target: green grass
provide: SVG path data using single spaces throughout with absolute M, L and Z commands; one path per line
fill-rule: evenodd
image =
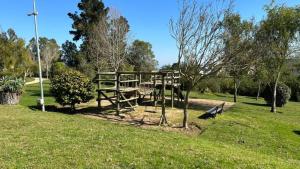
M 300 103 L 289 102 L 286 107 L 277 109 L 281 113 L 273 114 L 269 112 L 269 108 L 264 106 L 263 100 L 256 101 L 252 98 L 246 97 L 239 97 L 239 103 L 235 107 L 214 119 L 203 121 L 202 125 L 206 130 L 200 135 L 187 135 L 182 133 L 170 132 L 154 129 L 146 129 L 89 118 L 79 114 L 75 115 L 69 115 L 60 113 L 42 112 L 32 110 L 28 107 L 34 106 L 39 95 L 38 85 L 26 86 L 26 91 L 19 106 L 0 106 L 0 168 L 292 168 L 300 168 Z M 192 92 L 192 97 L 232 101 L 232 96 L 223 94 L 209 94 L 201 95 Z M 51 105 L 55 104 L 53 99 L 49 94 L 49 84 L 45 83 L 46 104 Z M 192 120 L 204 111 L 198 110 L 190 110 Z

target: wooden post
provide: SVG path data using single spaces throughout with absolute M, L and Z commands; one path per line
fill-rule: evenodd
M 139 84 L 143 83 L 142 82 L 142 75 L 139 71 Z
M 118 84 L 117 79 L 117 73 L 116 71 L 114 77 L 115 81 L 114 84 L 114 88 L 117 88 L 117 82 Z M 115 97 L 117 94 L 115 90 L 114 95 Z
M 181 89 L 179 88 L 181 88 L 181 84 L 179 83 L 181 83 L 180 78 L 180 73 L 178 73 L 179 80 L 178 78 L 177 81 L 177 105 L 179 108 L 180 102 L 180 93 Z
M 166 113 L 165 110 L 165 74 L 162 74 L 162 114 L 160 120 L 160 126 L 161 124 L 163 125 L 167 124 L 166 114 L 164 113 Z
M 136 90 L 135 91 L 135 97 L 136 99 L 138 94 L 138 93 L 137 89 L 138 91 L 138 85 L 137 78 L 137 74 L 134 75 L 134 80 L 137 80 L 134 82 L 134 86 Z M 136 100 L 135 98 L 135 106 L 138 106 L 137 98 Z
M 117 116 L 121 115 L 120 114 L 120 96 L 121 98 L 120 93 L 120 74 L 119 73 L 115 73 L 117 74 L 116 81 L 116 87 L 117 101 L 117 111 L 116 109 L 117 113 Z
M 101 76 L 99 72 L 98 71 L 97 78 L 97 86 L 98 92 L 97 90 L 98 94 L 98 101 L 97 99 L 98 103 L 98 107 L 101 113 L 101 95 L 100 91 L 101 87 Z
M 155 108 L 157 105 L 156 106 L 157 102 L 156 89 L 156 76 L 154 73 L 153 87 L 153 91 L 154 103 Z
M 174 72 L 172 72 L 171 85 L 171 106 L 173 109 L 174 105 Z

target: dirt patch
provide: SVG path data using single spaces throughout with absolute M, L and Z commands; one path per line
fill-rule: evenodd
M 159 122 L 160 118 L 144 115 L 143 117 L 140 113 L 140 115 L 136 115 L 136 113 L 131 113 L 133 114 L 121 114 L 120 116 L 104 114 L 96 114 L 98 115 L 92 114 L 86 114 L 85 116 L 89 118 L 104 120 L 109 121 L 115 123 L 133 126 L 138 127 L 145 129 L 162 130 L 162 131 L 173 132 L 177 132 L 184 133 L 190 135 L 197 135 L 201 133 L 202 133 L 202 131 L 201 127 L 194 123 L 189 124 L 189 129 L 182 128 L 180 124 L 173 124 L 169 123 L 168 125 L 160 126 L 159 127 Z
M 166 108 L 166 114 L 168 121 L 168 126 L 158 126 L 160 120 L 161 114 L 161 107 L 159 106 L 156 107 L 152 106 L 138 106 L 134 111 L 123 113 L 119 116 L 116 116 L 114 111 L 104 111 L 100 113 L 96 111 L 82 111 L 82 114 L 89 118 L 99 119 L 127 125 L 130 125 L 142 128 L 162 130 L 165 131 L 171 131 L 184 133 L 193 135 L 200 134 L 204 131 L 199 124 L 195 123 L 192 119 L 189 125 L 190 129 L 185 129 L 181 127 L 182 117 L 183 119 L 182 109 L 178 108 Z M 194 110 L 199 113 L 199 115 L 204 113 L 208 109 L 221 104 L 225 101 L 212 100 L 200 99 L 190 99 L 190 103 L 192 106 L 201 107 L 201 110 Z M 231 102 L 226 102 L 224 107 L 226 111 L 235 104 Z M 95 101 L 82 105 L 83 107 L 92 106 L 97 106 L 97 102 Z M 107 101 L 102 101 L 101 106 L 109 106 L 112 104 Z
M 210 108 L 215 106 L 220 105 L 225 102 L 224 109 L 225 110 L 227 110 L 236 104 L 232 102 L 227 102 L 218 100 L 214 100 L 202 99 L 189 99 L 189 103 L 192 105 L 196 106 L 200 106 Z

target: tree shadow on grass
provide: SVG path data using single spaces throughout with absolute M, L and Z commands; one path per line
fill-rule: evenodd
M 148 122 L 144 121 L 144 118 L 139 119 L 137 118 L 131 117 L 130 112 L 132 110 L 124 110 L 120 113 L 127 115 L 121 115 L 117 116 L 115 108 L 111 105 L 101 107 L 101 111 L 98 107 L 87 107 L 79 108 L 73 111 L 72 112 L 70 107 L 61 107 L 53 105 L 46 105 L 45 108 L 47 112 L 54 113 L 59 113 L 69 115 L 75 115 L 80 114 L 96 118 L 99 118 L 104 119 L 109 121 L 120 122 L 129 123 L 127 124 L 139 126 L 146 125 L 151 126 L 158 125 L 158 122 Z M 35 110 L 41 110 L 41 108 L 37 106 L 29 106 L 30 109 Z
M 293 131 L 296 135 L 300 136 L 300 130 L 295 130 Z
M 200 104 L 194 102 L 190 102 L 189 105 L 189 109 L 197 111 L 205 111 L 211 108 L 212 107 L 214 106 L 210 105 Z M 184 102 L 183 101 L 177 102 L 177 100 L 175 101 L 174 99 L 174 108 L 183 109 L 184 105 Z M 170 99 L 166 99 L 166 107 L 171 107 L 171 101 Z
M 201 119 L 206 120 L 213 118 L 215 117 L 213 115 L 209 113 L 204 113 L 206 114 L 203 114 L 197 118 Z
M 59 113 L 71 115 L 77 114 L 76 111 L 74 112 L 73 113 L 69 107 L 58 107 L 54 105 L 46 105 L 45 108 L 47 112 Z M 40 110 L 42 109 L 38 106 L 29 106 L 30 109 L 35 111 Z
M 233 98 L 233 96 L 229 95 L 231 96 L 219 94 L 218 93 L 214 93 L 215 96 L 223 98 Z
M 270 105 L 259 103 L 245 102 L 241 102 L 244 104 L 255 106 L 267 107 Z

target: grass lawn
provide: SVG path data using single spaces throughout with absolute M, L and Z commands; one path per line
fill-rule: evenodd
M 239 102 L 232 108 L 216 118 L 201 122 L 206 130 L 200 135 L 187 135 L 183 133 L 162 131 L 158 129 L 145 129 L 127 125 L 114 123 L 97 119 L 91 119 L 79 114 L 71 115 L 49 112 L 45 113 L 31 109 L 39 96 L 38 85 L 26 86 L 26 91 L 19 106 L 0 106 L 0 168 L 292 168 L 300 168 L 300 103 L 289 102 L 284 108 L 278 108 L 279 113 L 273 114 L 269 112 L 269 108 L 265 106 L 263 100 L 255 101 L 255 98 L 240 97 Z M 201 95 L 192 92 L 192 98 L 201 98 L 231 101 L 233 97 L 223 94 L 209 94 Z M 55 104 L 49 93 L 49 84 L 45 83 L 46 104 L 51 105 Z M 191 111 L 191 120 L 204 111 L 195 109 Z

